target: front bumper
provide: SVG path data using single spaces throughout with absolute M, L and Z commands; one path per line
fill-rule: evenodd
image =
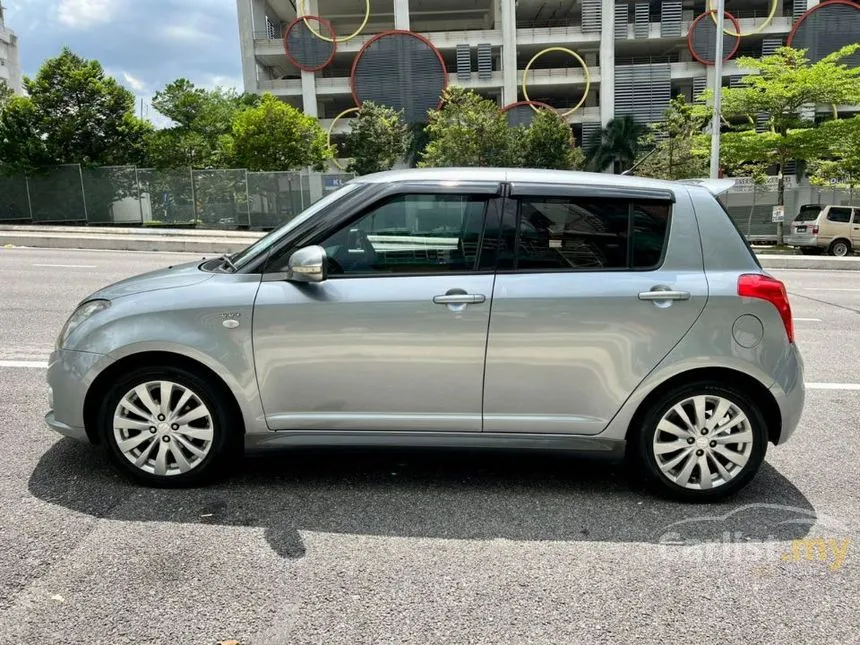
M 55 414 L 53 410 L 50 410 L 45 417 L 45 421 L 49 428 L 62 435 L 83 442 L 89 442 L 89 440 L 85 428 L 81 427 L 72 427 L 56 420 Z
M 98 374 L 113 361 L 106 355 L 62 349 L 53 352 L 49 360 L 47 375 L 49 411 L 45 417 L 45 421 L 49 428 L 65 436 L 84 441 L 89 441 L 85 428 L 84 413 L 84 402 L 90 386 Z

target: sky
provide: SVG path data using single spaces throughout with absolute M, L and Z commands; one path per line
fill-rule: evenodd
M 235 0 L 0 0 L 5 8 L 5 24 L 19 37 L 21 66 L 24 75 L 34 77 L 44 59 L 59 54 L 64 45 L 87 59 L 98 59 L 108 73 L 139 97 L 144 99 L 144 116 L 157 123 L 161 119 L 148 105 L 148 101 L 156 91 L 177 78 L 184 77 L 201 87 L 211 88 L 217 86 L 243 88 Z

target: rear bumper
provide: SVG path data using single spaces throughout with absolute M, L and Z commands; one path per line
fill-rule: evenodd
M 817 236 L 798 234 L 790 234 L 785 236 L 784 241 L 785 244 L 790 246 L 807 247 L 815 247 L 819 246 L 819 241 Z
M 794 344 L 790 353 L 787 369 L 782 372 L 786 377 L 780 379 L 771 386 L 770 390 L 780 409 L 782 424 L 780 435 L 776 445 L 782 445 L 790 439 L 800 422 L 805 404 L 806 392 L 804 377 L 803 361 L 798 348 Z

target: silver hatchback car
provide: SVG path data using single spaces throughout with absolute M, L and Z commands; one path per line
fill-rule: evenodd
M 118 468 L 139 482 L 155 486 L 197 485 L 224 471 L 244 452 L 307 445 L 354 445 L 543 448 L 628 460 L 646 483 L 672 498 L 704 502 L 731 495 L 754 478 L 769 445 L 787 442 L 799 422 L 805 398 L 802 361 L 794 340 L 791 310 L 783 284 L 766 274 L 716 197 L 732 184 L 728 180 L 667 182 L 601 174 L 509 169 L 415 169 L 374 174 L 353 180 L 239 253 L 170 267 L 122 281 L 86 297 L 63 327 L 48 369 L 51 403 L 46 423 L 61 434 L 104 446 Z

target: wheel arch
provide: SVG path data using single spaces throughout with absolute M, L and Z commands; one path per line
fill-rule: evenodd
M 705 367 L 692 369 L 676 374 L 660 383 L 649 392 L 638 406 L 627 429 L 626 438 L 628 445 L 632 444 L 638 428 L 653 403 L 668 392 L 674 389 L 697 382 L 708 382 L 726 386 L 738 387 L 758 405 L 766 422 L 769 442 L 777 444 L 782 431 L 782 416 L 778 403 L 768 388 L 756 378 L 738 370 L 724 367 Z
M 222 377 L 214 370 L 200 361 L 182 354 L 166 351 L 143 351 L 125 356 L 108 365 L 94 380 L 88 389 L 84 401 L 83 413 L 86 433 L 89 440 L 94 444 L 99 444 L 98 419 L 99 408 L 112 383 L 121 375 L 138 368 L 167 366 L 185 369 L 207 380 L 223 397 L 243 436 L 247 432 L 244 414 L 234 393 Z

